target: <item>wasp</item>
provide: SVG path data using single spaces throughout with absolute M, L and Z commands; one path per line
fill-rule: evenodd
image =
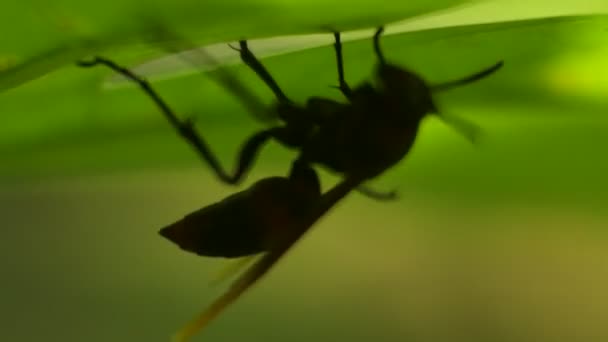
M 181 135 L 196 148 L 201 156 L 211 167 L 220 180 L 229 184 L 238 184 L 252 167 L 259 152 L 271 138 L 286 147 L 299 151 L 299 157 L 303 162 L 321 165 L 339 174 L 367 180 L 371 180 L 390 168 L 407 155 L 415 142 L 421 121 L 429 114 L 435 114 L 474 141 L 479 131 L 475 124 L 442 115 L 433 101 L 433 93 L 450 89 L 478 81 L 494 73 L 504 65 L 502 61 L 466 77 L 434 85 L 430 85 L 414 72 L 387 62 L 380 48 L 380 38 L 384 29 L 379 26 L 373 37 L 373 48 L 378 61 L 374 74 L 376 83 L 364 82 L 352 89 L 345 80 L 340 32 L 334 32 L 334 46 L 338 76 L 339 88 L 346 101 L 342 102 L 318 96 L 311 97 L 303 104 L 299 104 L 289 98 L 264 66 L 251 51 L 246 40 L 239 41 L 239 47 L 231 47 L 239 52 L 241 60 L 255 73 L 274 94 L 276 102 L 263 114 L 262 104 L 233 77 L 224 70 L 220 70 L 216 80 L 245 104 L 256 117 L 266 120 L 270 115 L 280 118 L 280 124 L 257 132 L 245 140 L 238 155 L 237 165 L 234 172 L 227 172 L 220 164 L 208 146 L 187 121 L 180 123 L 165 105 L 160 106 Z M 358 190 L 367 196 L 378 199 L 392 199 L 396 197 L 396 192 L 381 193 L 360 185 Z M 170 40 L 184 42 L 181 38 L 164 30 Z M 207 54 L 198 49 L 208 61 L 217 63 Z
M 240 41 L 238 49 L 242 60 L 254 71 L 275 94 L 277 101 L 272 110 L 281 118 L 282 124 L 256 133 L 246 140 L 240 152 L 236 172 L 226 173 L 190 120 L 180 121 L 147 82 L 109 60 L 97 57 L 91 61 L 78 62 L 82 66 L 105 65 L 138 83 L 157 105 L 175 128 L 199 153 L 209 164 L 223 182 L 237 184 L 252 166 L 258 152 L 268 140 L 273 139 L 300 152 L 288 177 L 269 177 L 254 183 L 250 188 L 186 216 L 181 220 L 162 229 L 159 234 L 174 242 L 183 249 L 203 256 L 224 257 L 237 257 L 263 253 L 263 257 L 248 270 L 216 301 L 199 317 L 178 332 L 177 341 L 184 341 L 202 328 L 267 272 L 312 225 L 337 202 L 355 188 L 360 189 L 363 183 L 376 177 L 404 158 L 413 146 L 422 120 L 429 114 L 439 112 L 432 98 L 432 92 L 446 90 L 483 79 L 502 67 L 502 61 L 467 77 L 430 86 L 418 75 L 401 67 L 386 62 L 380 47 L 380 38 L 383 31 L 381 26 L 373 36 L 373 45 L 378 64 L 374 73 L 376 83 L 366 82 L 352 88 L 345 82 L 339 33 L 334 33 L 335 40 L 334 47 L 337 61 L 339 88 L 347 101 L 341 102 L 319 97 L 311 97 L 305 105 L 298 105 L 287 97 L 268 72 L 248 48 L 246 40 Z M 317 163 L 343 175 L 343 181 L 322 196 L 317 175 L 311 166 Z M 243 90 L 238 84 L 229 80 L 224 85 L 237 95 Z

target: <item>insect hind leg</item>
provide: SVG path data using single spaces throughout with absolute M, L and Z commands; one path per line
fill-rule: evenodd
M 102 57 L 97 56 L 89 61 L 80 61 L 75 64 L 81 67 L 92 67 L 100 65 L 104 66 L 114 71 L 136 83 L 153 101 L 161 111 L 166 118 L 179 134 L 191 144 L 197 151 L 202 159 L 207 162 L 219 178 L 224 182 L 230 184 L 237 184 L 242 178 L 240 174 L 232 175 L 228 174 L 222 167 L 218 159 L 204 140 L 196 131 L 194 127 L 194 123 L 190 120 L 181 121 L 168 105 L 144 78 L 138 76 L 128 69 L 119 65 L 112 61 Z

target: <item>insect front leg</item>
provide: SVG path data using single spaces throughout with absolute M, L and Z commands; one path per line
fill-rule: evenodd
M 230 184 L 236 184 L 241 180 L 243 172 L 238 170 L 233 176 L 224 170 L 216 156 L 202 137 L 196 131 L 192 120 L 180 120 L 168 105 L 152 87 L 146 80 L 136 75 L 128 69 L 123 67 L 108 59 L 101 57 L 96 57 L 90 61 L 78 61 L 77 65 L 83 67 L 92 67 L 100 65 L 107 67 L 136 83 L 153 101 L 176 131 L 194 147 L 202 159 L 207 162 L 219 178 L 224 182 Z
M 339 32 L 335 32 L 334 35 L 335 42 L 334 43 L 334 48 L 336 57 L 338 74 L 339 80 L 339 89 L 347 99 L 352 100 L 353 95 L 351 90 L 349 86 L 345 80 L 344 73 L 343 61 L 342 50 L 341 37 Z
M 283 103 L 290 103 L 292 102 L 285 94 L 274 79 L 263 65 L 255 56 L 248 47 L 247 41 L 242 39 L 239 43 L 239 48 L 230 47 L 236 50 L 240 53 L 241 60 L 255 72 L 272 91 L 279 101 Z
M 385 59 L 380 47 L 380 38 L 382 34 L 384 31 L 384 27 L 380 25 L 376 31 L 373 38 L 373 44 L 375 53 L 381 65 L 382 64 L 386 64 Z

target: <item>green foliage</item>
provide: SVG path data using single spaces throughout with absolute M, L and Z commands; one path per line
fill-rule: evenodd
M 507 193 L 533 193 L 564 197 L 584 193 L 595 199 L 607 199 L 606 162 L 597 156 L 606 144 L 608 57 L 608 5 L 567 2 L 553 6 L 550 14 L 543 7 L 504 2 L 465 3 L 461 1 L 396 1 L 373 7 L 366 1 L 243 1 L 201 3 L 196 1 L 101 2 L 92 4 L 66 0 L 52 4 L 21 2 L 8 6 L 0 21 L 8 33 L 1 49 L 0 96 L 0 172 L 6 179 L 117 172 L 133 168 L 187 166 L 202 167 L 196 157 L 172 131 L 147 98 L 133 86 L 108 86 L 109 71 L 74 68 L 73 61 L 94 54 L 103 54 L 131 67 L 160 58 L 166 53 L 150 44 L 149 23 L 159 21 L 202 45 L 234 40 L 326 32 L 330 28 L 345 30 L 369 28 L 407 18 L 420 18 L 390 25 L 383 44 L 387 57 L 420 73 L 432 83 L 465 75 L 502 59 L 506 62 L 503 70 L 480 83 L 437 95 L 440 108 L 450 114 L 465 116 L 481 125 L 485 134 L 477 149 L 470 146 L 446 126 L 428 118 L 416 147 L 407 161 L 383 178 L 383 183 L 429 192 L 503 196 Z M 194 69 L 189 74 L 160 80 L 148 73 L 155 86 L 180 115 L 196 117 L 201 130 L 227 164 L 232 162 L 242 139 L 260 127 L 237 101 Z M 272 43 L 271 52 L 278 55 L 263 59 L 287 93 L 301 101 L 312 94 L 339 98 L 337 92 L 328 86 L 336 83 L 330 35 L 326 39 L 310 36 L 305 49 L 293 51 L 288 39 Z M 370 77 L 374 61 L 368 31 L 351 34 L 344 51 L 348 81 L 354 83 Z M 238 64 L 228 67 L 269 102 L 272 96 L 246 68 Z M 272 146 L 261 161 L 284 170 L 291 155 Z M 427 15 L 441 8 L 440 15 Z
M 151 43 L 149 22 L 160 22 L 203 46 L 245 38 L 284 37 L 253 48 L 289 95 L 301 101 L 314 94 L 340 98 L 335 88 L 336 73 L 328 28 L 348 31 L 344 48 L 347 80 L 352 83 L 370 78 L 374 61 L 369 37 L 375 25 L 388 25 L 383 45 L 387 58 L 420 73 L 431 82 L 453 79 L 504 59 L 506 67 L 482 82 L 437 95 L 437 102 L 443 112 L 468 118 L 483 127 L 483 139 L 474 147 L 436 118 L 427 119 L 411 156 L 373 185 L 380 189 L 396 188 L 404 197 L 394 203 L 378 203 L 355 194 L 323 221 L 272 275 L 196 340 L 293 341 L 569 341 L 608 340 L 606 287 L 606 204 L 608 200 L 608 80 L 608 1 L 604 0 L 386 0 L 150 0 L 142 1 L 23 0 L 3 2 L 0 17 L 0 201 L 3 232 L 1 242 L 3 279 L 4 341 L 162 341 L 217 294 L 208 287 L 211 262 L 181 252 L 155 234 L 159 228 L 188 211 L 212 203 L 236 190 L 220 184 L 169 126 L 139 89 L 116 80 L 106 69 L 79 69 L 73 65 L 78 59 L 99 53 L 144 72 L 179 115 L 192 116 L 225 165 L 232 164 L 238 148 L 247 135 L 263 126 L 246 114 L 246 108 L 196 69 L 182 70 Z M 293 154 L 275 145 L 267 148 L 249 180 L 285 173 Z M 272 95 L 249 70 L 234 62 L 234 54 L 225 58 L 227 67 L 268 102 Z

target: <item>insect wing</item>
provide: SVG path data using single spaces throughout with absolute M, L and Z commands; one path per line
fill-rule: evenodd
M 477 143 L 482 134 L 482 130 L 479 126 L 474 123 L 462 118 L 458 117 L 454 115 L 449 115 L 442 113 L 437 116 L 451 128 L 458 133 L 465 137 L 469 142 L 473 143 Z

